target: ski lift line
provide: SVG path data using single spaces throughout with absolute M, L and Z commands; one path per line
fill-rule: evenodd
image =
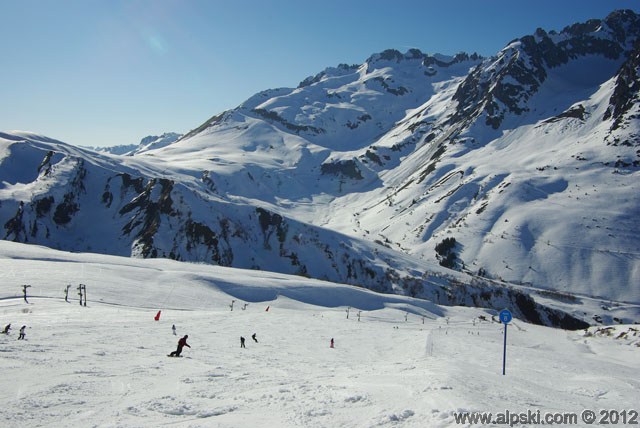
M 0 297 L 0 301 L 7 300 L 17 299 L 21 299 L 24 297 L 17 295 L 12 296 Z M 37 297 L 33 295 L 32 295 L 32 297 Z
M 103 305 L 124 307 L 128 308 L 137 309 L 157 309 L 156 306 L 143 306 L 129 305 L 118 303 L 101 300 L 91 302 L 94 305 L 102 304 Z M 53 300 L 64 301 L 64 298 L 44 295 L 32 295 L 28 297 L 31 299 L 36 299 Z M 11 297 L 0 297 L 0 301 L 22 300 L 22 296 L 13 296 Z M 166 310 L 183 311 L 193 311 L 199 309 L 193 309 L 177 308 L 167 307 Z M 16 304 L 15 306 L 23 306 L 20 304 Z
M 387 317 L 369 316 L 368 318 L 373 321 L 382 322 L 393 324 L 406 325 L 404 329 L 424 331 L 424 328 L 420 327 L 415 323 L 405 324 L 407 323 L 400 320 L 394 320 Z M 137 306 L 99 300 L 92 303 L 95 305 L 102 305 L 119 307 L 144 310 L 157 308 L 154 306 Z M 468 319 L 458 321 L 449 321 L 446 325 L 451 328 L 460 327 L 467 327 L 469 323 Z M 38 295 L 34 295 L 32 298 L 63 301 L 63 299 L 58 297 Z M 168 310 L 189 312 L 190 311 L 200 310 L 198 309 L 170 308 L 165 308 Z M 443 317 L 424 315 L 419 315 L 432 321 L 438 321 Z M 15 297 L 2 297 L 0 300 L 20 300 L 19 296 Z M 426 330 L 430 332 L 436 332 L 441 329 L 434 326 Z M 518 326 L 516 327 L 521 331 L 527 331 Z M 17 304 L 14 306 L 22 306 Z
M 93 300 L 92 305 L 103 305 L 125 307 L 135 309 L 157 309 L 156 305 L 152 306 L 138 305 L 130 305 L 102 300 Z M 29 298 L 64 301 L 64 297 L 59 297 L 47 295 L 33 295 Z M 18 295 L 1 297 L 0 298 L 0 302 L 14 300 L 18 301 L 23 299 L 23 297 Z M 186 311 L 202 310 L 203 309 L 188 309 L 177 307 L 164 307 L 163 303 L 163 310 Z M 338 313 L 344 311 L 340 306 L 335 308 L 328 308 L 322 312 Z M 415 313 L 414 315 L 422 317 L 431 320 L 436 320 L 440 318 L 431 314 L 422 315 Z M 366 318 L 373 320 L 383 320 L 388 321 L 387 318 L 368 315 Z M 11 306 L 21 306 L 21 303 L 17 303 Z M 175 287 L 175 284 L 172 288 L 172 291 Z M 364 313 L 362 316 L 365 317 Z

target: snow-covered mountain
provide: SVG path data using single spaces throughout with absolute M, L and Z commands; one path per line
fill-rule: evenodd
M 164 133 L 159 136 L 155 135 L 150 135 L 141 139 L 141 141 L 137 144 L 131 144 L 102 147 L 87 146 L 87 148 L 102 153 L 107 153 L 117 155 L 128 155 L 130 156 L 150 150 L 164 147 L 176 141 L 182 137 L 182 135 L 174 132 L 167 132 L 169 133 Z
M 414 49 L 404 53 L 392 50 L 373 55 L 361 65 L 338 65 L 304 80 L 296 87 L 262 91 L 236 108 L 217 115 L 178 140 L 125 157 L 111 157 L 28 133 L 0 133 L 0 215 L 7 240 L 40 244 L 59 249 L 145 257 L 161 257 L 301 275 L 427 298 L 439 303 L 497 307 L 508 305 L 529 321 L 568 327 L 601 320 L 621 319 L 611 313 L 612 301 L 640 302 L 639 191 L 639 97 L 640 17 L 630 11 L 618 11 L 603 19 L 572 25 L 559 32 L 542 30 L 511 42 L 494 57 L 428 55 Z M 601 313 L 586 312 L 580 303 L 587 298 L 602 298 Z

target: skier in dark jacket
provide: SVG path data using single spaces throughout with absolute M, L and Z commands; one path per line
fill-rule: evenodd
M 4 331 L 3 329 L 2 334 L 9 334 L 9 331 L 11 327 L 11 326 L 10 322 L 9 324 L 5 326 Z
M 254 334 L 251 336 L 253 340 L 257 343 L 258 343 L 257 336 L 256 338 L 256 333 L 252 333 Z
M 188 335 L 186 335 L 183 337 L 178 341 L 177 350 L 170 353 L 169 356 L 172 357 L 179 357 L 181 353 L 184 346 L 186 346 L 190 348 L 190 346 L 187 342 Z

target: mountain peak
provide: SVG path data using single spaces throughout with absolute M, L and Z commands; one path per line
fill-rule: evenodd
M 118 145 L 103 147 L 93 147 L 89 146 L 90 149 L 98 152 L 109 153 L 115 155 L 133 155 L 155 149 L 164 147 L 175 142 L 181 138 L 182 134 L 172 132 L 168 132 L 160 135 L 161 136 L 152 135 L 142 138 L 138 144 L 132 144 Z
M 119 158 L 65 148 L 60 144 L 26 143 L 21 135 L 0 136 L 0 224 L 4 224 L 4 239 L 42 244 L 73 251 L 93 251 L 141 257 L 163 257 L 315 277 L 452 304 L 518 306 L 538 323 L 561 325 L 535 309 L 534 296 L 553 302 L 586 320 L 592 317 L 579 306 L 583 297 L 640 302 L 640 258 L 637 251 L 638 173 L 640 48 L 631 55 L 630 45 L 639 39 L 637 14 L 620 10 L 604 19 L 575 24 L 560 32 L 538 29 L 532 34 L 516 39 L 490 59 L 462 52 L 452 56 L 389 49 L 370 56 L 364 64 L 329 67 L 294 88 L 270 89 L 257 93 L 236 108 L 213 117 L 178 141 L 175 133 L 144 137 L 135 152 L 153 150 L 149 155 Z M 443 238 L 455 244 L 443 250 Z
M 481 59 L 482 57 L 476 53 L 470 54 L 462 52 L 452 56 L 438 53 L 432 54 L 427 54 L 416 48 L 413 48 L 403 53 L 395 49 L 388 49 L 382 52 L 371 55 L 365 62 L 367 64 L 374 64 L 384 62 L 400 63 L 406 61 L 420 60 L 424 66 L 437 65 L 441 67 L 445 67 L 457 63 L 464 61 Z
M 454 99 L 459 102 L 456 113 L 451 117 L 454 122 L 464 117 L 471 122 L 485 113 L 485 123 L 495 129 L 500 127 L 507 114 L 520 115 L 529 111 L 528 100 L 535 94 L 553 70 L 581 59 L 590 58 L 601 58 L 598 69 L 584 75 L 582 80 L 602 84 L 605 77 L 610 79 L 609 69 L 617 69 L 626 59 L 640 35 L 639 17 L 633 11 L 616 11 L 604 20 L 593 19 L 565 27 L 560 33 L 539 28 L 531 35 L 527 35 L 513 41 L 500 51 L 496 57 L 485 60 L 483 64 L 471 73 L 458 88 Z
M 324 78 L 333 77 L 337 77 L 351 73 L 355 72 L 360 66 L 355 64 L 353 65 L 349 65 L 344 63 L 340 63 L 337 67 L 328 67 L 319 73 L 313 76 L 308 77 L 298 84 L 298 88 L 301 88 L 309 86 L 319 82 Z

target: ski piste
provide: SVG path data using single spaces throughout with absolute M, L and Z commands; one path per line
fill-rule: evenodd
M 440 306 L 428 301 L 301 277 L 180 262 L 164 259 L 146 260 L 81 253 L 70 253 L 0 240 L 0 271 L 6 274 L 0 282 L 0 325 L 29 325 L 29 342 L 17 341 L 14 334 L 0 336 L 0 398 L 5 425 L 13 427 L 44 426 L 159 426 L 171 424 L 203 428 L 213 426 L 276 426 L 282 428 L 306 426 L 394 426 L 400 428 L 455 427 L 455 411 L 521 411 L 533 405 L 543 411 L 579 411 L 593 407 L 622 410 L 637 407 L 640 334 L 635 325 L 598 326 L 576 332 L 528 324 L 515 315 L 508 336 L 507 375 L 502 377 L 503 325 L 498 322 L 497 309 Z M 86 307 L 64 300 L 63 286 L 72 278 L 82 278 L 93 298 Z M 193 340 L 193 350 L 185 351 L 178 362 L 164 360 L 161 352 L 176 350 L 171 325 L 175 324 Z M 28 306 L 10 272 L 27 272 L 31 286 Z M 238 338 L 256 332 L 261 344 L 239 350 Z M 581 299 L 581 309 L 593 313 L 599 309 L 600 300 Z M 638 314 L 637 307 L 612 306 L 610 313 Z M 252 301 L 246 310 L 229 310 L 230 301 Z M 345 314 L 348 308 L 362 312 L 360 319 Z M 163 307 L 161 320 L 153 319 L 159 307 Z M 328 347 L 333 337 L 337 348 Z

